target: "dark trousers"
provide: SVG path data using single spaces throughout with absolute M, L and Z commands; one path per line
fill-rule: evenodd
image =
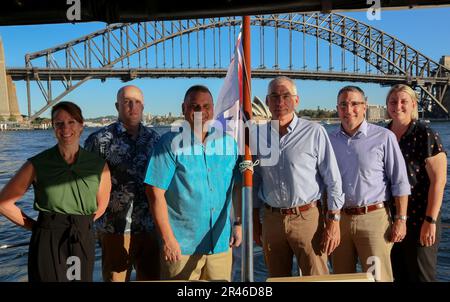
M 102 265 L 103 281 L 109 281 L 122 282 L 129 281 L 134 266 L 136 273 L 136 281 L 160 280 L 160 257 L 158 236 L 155 230 L 151 232 L 132 234 L 104 234 L 100 235 L 102 251 Z
M 93 277 L 93 272 L 95 257 L 95 236 L 92 228 L 93 220 L 93 215 L 70 215 L 46 212 L 41 211 L 36 224 L 33 229 L 30 243 L 28 259 L 28 277 L 30 282 L 57 282 L 78 281 L 91 282 Z
M 395 243 L 391 253 L 391 259 L 394 278 L 394 282 L 436 282 L 437 253 L 441 235 L 441 222 L 440 216 L 437 220 L 436 229 L 436 241 L 432 246 L 428 247 L 422 246 L 419 241 L 420 235 L 420 227 L 416 228 L 408 228 L 406 237 L 401 243 Z

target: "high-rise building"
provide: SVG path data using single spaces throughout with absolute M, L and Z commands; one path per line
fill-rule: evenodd
M 382 120 L 384 120 L 388 118 L 386 106 L 380 105 L 368 105 L 367 109 L 366 116 L 367 121 L 371 121 L 376 122 Z

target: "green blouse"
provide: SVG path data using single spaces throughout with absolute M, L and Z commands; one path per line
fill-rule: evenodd
M 34 209 L 40 211 L 55 212 L 64 214 L 87 215 L 94 214 L 97 208 L 97 202 L 96 197 L 99 187 L 102 171 L 106 162 L 97 155 L 89 152 L 80 147 L 78 156 L 75 162 L 71 166 L 67 163 L 60 154 L 57 144 L 55 146 L 33 157 L 28 159 L 32 164 L 35 170 L 37 180 L 33 183 L 35 195 Z

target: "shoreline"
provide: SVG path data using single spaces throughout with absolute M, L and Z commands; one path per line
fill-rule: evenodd
M 12 126 L 8 127 L 11 124 L 4 123 L 0 123 L 0 132 L 13 131 L 52 130 L 52 127 L 47 124 L 34 125 L 22 124 L 14 123 Z M 299 117 L 310 121 L 318 122 L 324 125 L 332 125 L 339 124 L 340 122 L 339 118 L 311 118 L 303 116 Z M 424 121 L 427 123 L 439 122 L 440 123 L 450 122 L 450 118 L 432 118 L 426 119 L 420 118 L 419 121 Z M 377 119 L 375 120 L 369 120 L 368 122 L 373 124 L 384 123 L 389 123 L 391 119 Z M 148 127 L 170 127 L 172 124 L 159 124 L 157 125 L 145 125 Z M 107 124 L 101 126 L 89 126 L 85 125 L 85 128 L 100 128 L 107 125 Z

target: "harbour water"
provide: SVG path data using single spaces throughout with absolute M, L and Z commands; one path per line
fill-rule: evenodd
M 52 130 L 42 130 L 38 131 L 28 131 L 0 132 L 0 190 L 4 186 L 25 161 L 30 157 L 52 146 L 56 143 Z M 17 247 L 0 249 L 0 281 L 27 281 L 27 262 L 28 246 L 24 245 Z M 450 281 L 450 185 L 447 184 L 444 194 L 442 213 L 443 230 L 439 249 L 437 274 L 439 281 Z M 0 245 L 24 243 L 30 239 L 30 232 L 16 226 L 0 215 Z M 260 247 L 254 246 L 254 270 L 255 281 L 264 281 L 268 277 Z M 450 123 L 432 122 L 432 127 L 439 132 L 446 150 L 450 153 Z M 36 217 L 38 213 L 33 210 L 33 191 L 31 187 L 17 204 L 31 217 Z M 234 254 L 233 281 L 240 281 L 240 260 L 239 249 Z M 94 280 L 101 281 L 101 257 L 100 250 L 97 246 Z M 85 139 L 95 129 L 86 128 L 80 141 L 83 143 Z M 334 129 L 337 125 L 325 125 L 328 131 Z M 168 130 L 166 128 L 154 128 L 161 133 Z

